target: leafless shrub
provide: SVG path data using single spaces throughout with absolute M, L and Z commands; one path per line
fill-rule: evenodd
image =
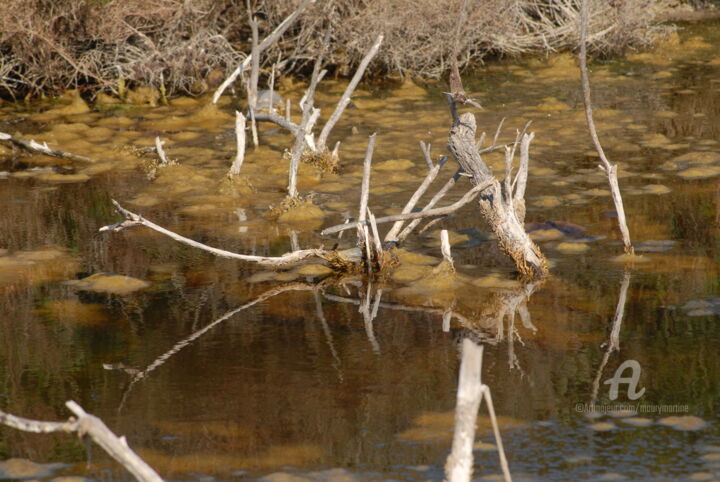
M 215 71 L 227 75 L 249 51 L 250 32 L 245 4 L 239 0 L 118 0 L 86 2 L 74 0 L 4 0 L 0 20 L 0 90 L 6 95 L 47 92 L 70 87 L 91 85 L 114 91 L 120 77 L 131 83 L 160 86 L 161 77 L 168 92 L 203 92 Z M 284 60 L 278 67 L 284 73 L 294 72 L 312 62 L 318 52 L 320 33 L 331 25 L 334 32 L 327 61 L 342 75 L 351 73 L 379 33 L 385 33 L 386 43 L 374 62 L 375 71 L 438 77 L 444 71 L 454 40 L 454 26 L 462 0 L 339 0 L 318 2 L 264 56 L 265 62 L 275 61 L 279 53 Z M 460 35 L 460 66 L 478 62 L 489 55 L 515 55 L 535 51 L 550 51 L 576 47 L 579 0 L 469 0 L 467 20 Z M 629 47 L 649 45 L 666 27 L 657 26 L 656 19 L 673 0 L 599 0 L 591 3 L 589 48 L 605 54 Z M 300 0 L 257 0 L 251 8 L 257 15 L 261 37 L 267 34 L 295 8 Z

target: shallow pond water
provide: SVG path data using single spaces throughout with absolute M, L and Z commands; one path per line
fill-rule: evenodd
M 500 119 L 507 117 L 500 142 L 510 142 L 528 119 L 533 121 L 527 221 L 530 231 L 552 263 L 552 276 L 541 285 L 523 288 L 472 206 L 407 242 L 399 268 L 386 280 L 369 284 L 359 278 L 317 285 L 327 271 L 313 265 L 277 272 L 206 255 L 142 228 L 100 235 L 97 228 L 118 221 L 111 199 L 170 229 L 209 244 L 242 253 L 277 255 L 290 250 L 295 238 L 302 249 L 336 242 L 315 234 L 357 209 L 366 136 L 378 132 L 369 206 L 379 215 L 398 212 L 427 172 L 418 141 L 432 142 L 433 157 L 444 155 L 449 119 L 441 85 L 423 88 L 411 83 L 358 92 L 333 137 L 342 141 L 340 174 L 321 174 L 312 166 L 301 167 L 299 186 L 322 211 L 323 215 L 289 223 L 268 220 L 267 209 L 283 200 L 288 167 L 282 151 L 293 143 L 288 135 L 262 125 L 260 147 L 249 151 L 239 183 L 229 183 L 225 176 L 234 154 L 233 103 L 225 98 L 219 107 L 207 107 L 207 99 L 176 99 L 167 106 L 96 105 L 92 108 L 70 93 L 64 103 L 24 106 L 0 103 L 0 130 L 47 142 L 52 146 L 97 159 L 94 164 L 59 168 L 57 159 L 0 149 L 0 406 L 8 412 L 41 420 L 66 419 L 65 401 L 72 399 L 102 418 L 167 479 L 440 480 L 452 435 L 460 339 L 468 335 L 485 343 L 483 379 L 491 388 L 511 469 L 517 480 L 720 479 L 720 323 L 720 54 L 720 23 L 694 25 L 653 52 L 593 64 L 592 79 L 599 135 L 612 162 L 618 163 L 631 235 L 642 260 L 625 265 L 608 190 L 586 131 L 574 59 L 566 55 L 517 63 L 495 63 L 467 76 L 467 88 L 486 108 L 477 114 L 479 127 L 491 138 Z M 25 458 L 40 463 L 34 476 L 42 478 L 71 474 L 103 479 L 129 477 L 105 456 L 72 437 L 28 434 L 1 428 L 0 459 Z M 500 471 L 485 410 L 481 409 L 475 454 L 475 476 L 493 479 Z M 624 384 L 612 400 L 608 382 L 627 359 L 639 364 L 641 397 L 631 401 Z M 438 230 L 450 230 L 458 276 L 447 284 L 432 271 L 440 259 Z M 157 169 L 148 150 L 157 135 L 177 165 Z M 345 84 L 329 81 L 317 95 L 326 117 Z M 286 83 L 282 95 L 297 101 L 304 87 Z M 622 294 L 626 297 L 621 325 L 611 326 Z M 439 175 L 438 186 L 457 169 L 452 159 Z M 490 155 L 488 161 L 500 173 L 503 158 Z M 5 478 L 18 464 L 0 463 Z M 446 324 L 443 315 L 450 308 L 456 315 Z M 460 189 L 442 203 L 460 198 Z

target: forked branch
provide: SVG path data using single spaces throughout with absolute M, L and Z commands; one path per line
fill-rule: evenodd
M 67 401 L 66 406 L 76 416 L 65 422 L 46 422 L 27 419 L 0 411 L 0 423 L 22 431 L 38 433 L 52 433 L 57 432 L 76 433 L 80 436 L 88 436 L 135 477 L 140 482 L 162 482 L 162 478 L 129 447 L 125 437 L 117 437 L 105 424 L 101 419 L 84 411 L 82 407 L 73 401 Z

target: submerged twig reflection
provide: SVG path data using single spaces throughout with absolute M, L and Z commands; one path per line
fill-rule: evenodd
M 620 345 L 619 336 L 622 324 L 628 289 L 630 284 L 631 278 L 630 272 L 626 270 L 623 275 L 623 279 L 615 312 L 608 341 L 605 343 L 606 349 L 592 385 L 591 406 L 597 401 L 600 382 L 604 369 L 607 364 L 612 353 L 620 350 Z
M 313 290 L 316 286 L 306 283 L 289 283 L 266 291 L 257 297 L 237 308 L 226 313 L 201 329 L 196 331 L 189 336 L 179 341 L 170 349 L 158 357 L 143 370 L 134 372 L 132 378 L 124 390 L 120 403 L 117 410 L 121 412 L 129 393 L 135 384 L 139 381 L 147 377 L 148 374 L 165 363 L 174 355 L 189 345 L 216 326 L 229 319 L 238 313 L 254 305 L 284 292 L 302 290 Z M 106 369 L 115 365 L 105 365 Z

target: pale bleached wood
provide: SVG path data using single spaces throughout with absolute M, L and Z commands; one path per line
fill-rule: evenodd
M 591 90 L 587 65 L 587 46 L 588 14 L 588 0 L 582 0 L 581 9 L 579 62 L 586 120 L 589 132 L 595 148 L 602 162 L 598 167 L 606 174 L 617 215 L 619 228 L 623 239 L 624 249 L 627 254 L 635 254 L 633 248 L 627 223 L 617 175 L 617 165 L 612 165 L 606 156 L 600 142 L 594 122 L 591 95 Z
M 344 92 L 334 111 L 323 128 L 318 138 L 318 150 L 321 152 L 325 150 L 328 137 L 350 101 L 352 95 L 364 73 L 368 65 L 377 53 L 383 41 L 384 36 L 380 33 L 374 43 L 359 65 L 353 77 Z
M 41 144 L 33 140 L 27 140 L 16 137 L 6 133 L 0 132 L 0 141 L 4 140 L 12 143 L 26 150 L 47 155 L 53 157 L 64 159 L 75 162 L 86 163 L 93 163 L 97 161 L 87 157 L 56 149 L 51 148 L 45 143 Z
M 50 422 L 38 421 L 15 416 L 0 410 L 0 423 L 19 430 L 37 433 L 52 433 L 57 432 L 76 433 L 80 436 L 88 436 L 108 454 L 118 462 L 138 480 L 142 482 L 162 482 L 162 478 L 129 447 L 125 438 L 116 436 L 105 424 L 101 419 L 86 412 L 79 404 L 71 400 L 66 402 L 66 407 L 76 416 L 65 422 Z
M 449 235 L 447 230 L 441 230 L 441 252 L 444 259 L 451 267 L 454 267 L 454 264 L 451 252 L 451 248 L 449 240 Z
M 481 377 L 483 346 L 475 343 L 468 338 L 464 338 L 462 344 L 462 352 L 456 402 L 454 431 L 451 451 L 446 461 L 445 470 L 446 479 L 450 482 L 470 482 L 473 470 L 473 447 L 475 439 L 476 418 L 482 397 L 482 388 Z
M 169 163 L 168 159 L 164 150 L 163 147 L 164 142 L 162 142 L 159 136 L 156 136 L 155 141 L 155 145 L 156 151 L 161 161 L 161 166 L 167 166 Z
M 456 183 L 461 176 L 462 170 L 458 169 L 455 173 L 446 183 L 431 199 L 420 212 L 426 212 L 433 208 L 449 191 Z M 403 242 L 422 221 L 422 218 L 418 218 L 411 221 L 400 233 L 396 239 L 399 244 Z M 439 222 L 437 218 L 436 220 L 430 221 L 430 223 Z M 423 229 L 424 231 L 427 227 L 426 225 Z
M 100 232 L 113 231 L 119 231 L 129 227 L 141 225 L 149 228 L 181 243 L 206 251 L 223 258 L 236 259 L 255 263 L 266 266 L 278 267 L 294 265 L 306 259 L 314 257 L 326 260 L 330 253 L 321 248 L 319 249 L 309 249 L 287 253 L 281 256 L 275 257 L 270 257 L 240 254 L 212 247 L 185 237 L 164 228 L 148 220 L 137 214 L 127 210 L 114 200 L 111 200 L 118 212 L 125 218 L 125 221 L 111 225 L 105 226 L 99 229 Z
M 390 215 L 376 219 L 377 224 L 402 220 L 410 220 L 451 214 L 470 202 L 482 191 L 492 186 L 492 182 L 489 181 L 475 186 L 464 195 L 461 199 L 450 205 L 443 207 L 420 212 L 415 212 L 404 214 Z M 350 229 L 356 228 L 365 222 L 347 222 L 343 224 L 330 227 L 321 231 L 321 235 L 325 235 Z
M 306 146 L 315 152 L 315 148 L 312 131 L 315 123 L 319 117 L 320 111 L 314 108 L 314 94 L 318 84 L 327 72 L 326 70 L 321 70 L 324 54 L 328 48 L 330 40 L 330 28 L 325 33 L 321 48 L 315 61 L 309 86 L 300 102 L 302 114 L 302 119 L 296 133 L 296 137 L 291 156 L 289 171 L 288 190 L 288 197 L 293 198 L 298 196 L 297 185 L 297 174 L 300 160 L 305 151 Z
M 522 276 L 529 279 L 538 279 L 547 275 L 547 263 L 539 248 L 530 239 L 516 215 L 512 198 L 504 198 L 499 181 L 493 177 L 491 169 L 484 163 L 475 143 L 476 127 L 475 116 L 469 112 L 460 116 L 451 128 L 448 144 L 450 150 L 464 171 L 470 175 L 471 182 L 475 185 L 484 184 L 490 182 L 491 186 L 486 193 L 481 196 L 479 200 L 480 211 L 491 227 L 498 239 L 500 246 L 514 261 Z
M 267 36 L 258 46 L 258 55 L 268 48 L 282 36 L 285 32 L 297 19 L 300 15 L 309 5 L 313 4 L 317 0 L 303 0 L 296 10 L 281 22 L 272 33 Z M 216 104 L 223 93 L 251 63 L 252 59 L 252 54 L 244 59 L 242 63 L 233 71 L 217 89 L 213 96 L 212 103 Z
M 447 156 L 443 156 L 438 163 L 430 168 L 428 173 L 423 181 L 408 201 L 401 212 L 401 214 L 406 214 L 412 211 L 419 200 L 424 194 L 435 179 L 447 160 Z M 404 222 L 402 221 L 396 221 L 385 237 L 384 241 L 386 244 L 390 243 L 397 242 L 398 236 L 402 229 Z M 429 158 L 429 150 L 426 155 L 426 159 Z
M 503 445 L 489 387 L 481 382 L 483 347 L 468 338 L 463 338 L 462 353 L 455 414 L 455 424 L 451 451 L 447 459 L 445 467 L 446 480 L 450 482 L 468 482 L 472 479 L 473 467 L 473 449 L 477 414 L 483 397 L 486 401 L 500 460 L 504 480 L 508 482 L 512 480 Z
M 237 147 L 236 148 L 236 155 L 233 163 L 230 169 L 229 174 L 233 176 L 239 175 L 244 161 L 246 142 L 246 136 L 245 132 L 246 122 L 245 116 L 236 110 L 236 117 L 235 130 Z
M 252 37 L 251 64 L 250 78 L 247 87 L 247 92 L 249 112 L 251 123 L 251 129 L 253 144 L 256 149 L 259 144 L 257 125 L 255 115 L 257 108 L 257 102 L 259 75 L 259 41 L 258 22 L 252 14 L 249 1 L 247 3 L 248 10 L 249 22 L 251 27 Z M 270 98 L 272 104 L 272 92 Z
M 363 173 L 361 185 L 361 194 L 358 215 L 358 223 L 355 224 L 363 225 L 367 217 L 367 210 L 369 198 L 370 185 L 371 169 L 373 153 L 376 140 L 376 133 L 374 133 L 369 137 L 363 164 Z

